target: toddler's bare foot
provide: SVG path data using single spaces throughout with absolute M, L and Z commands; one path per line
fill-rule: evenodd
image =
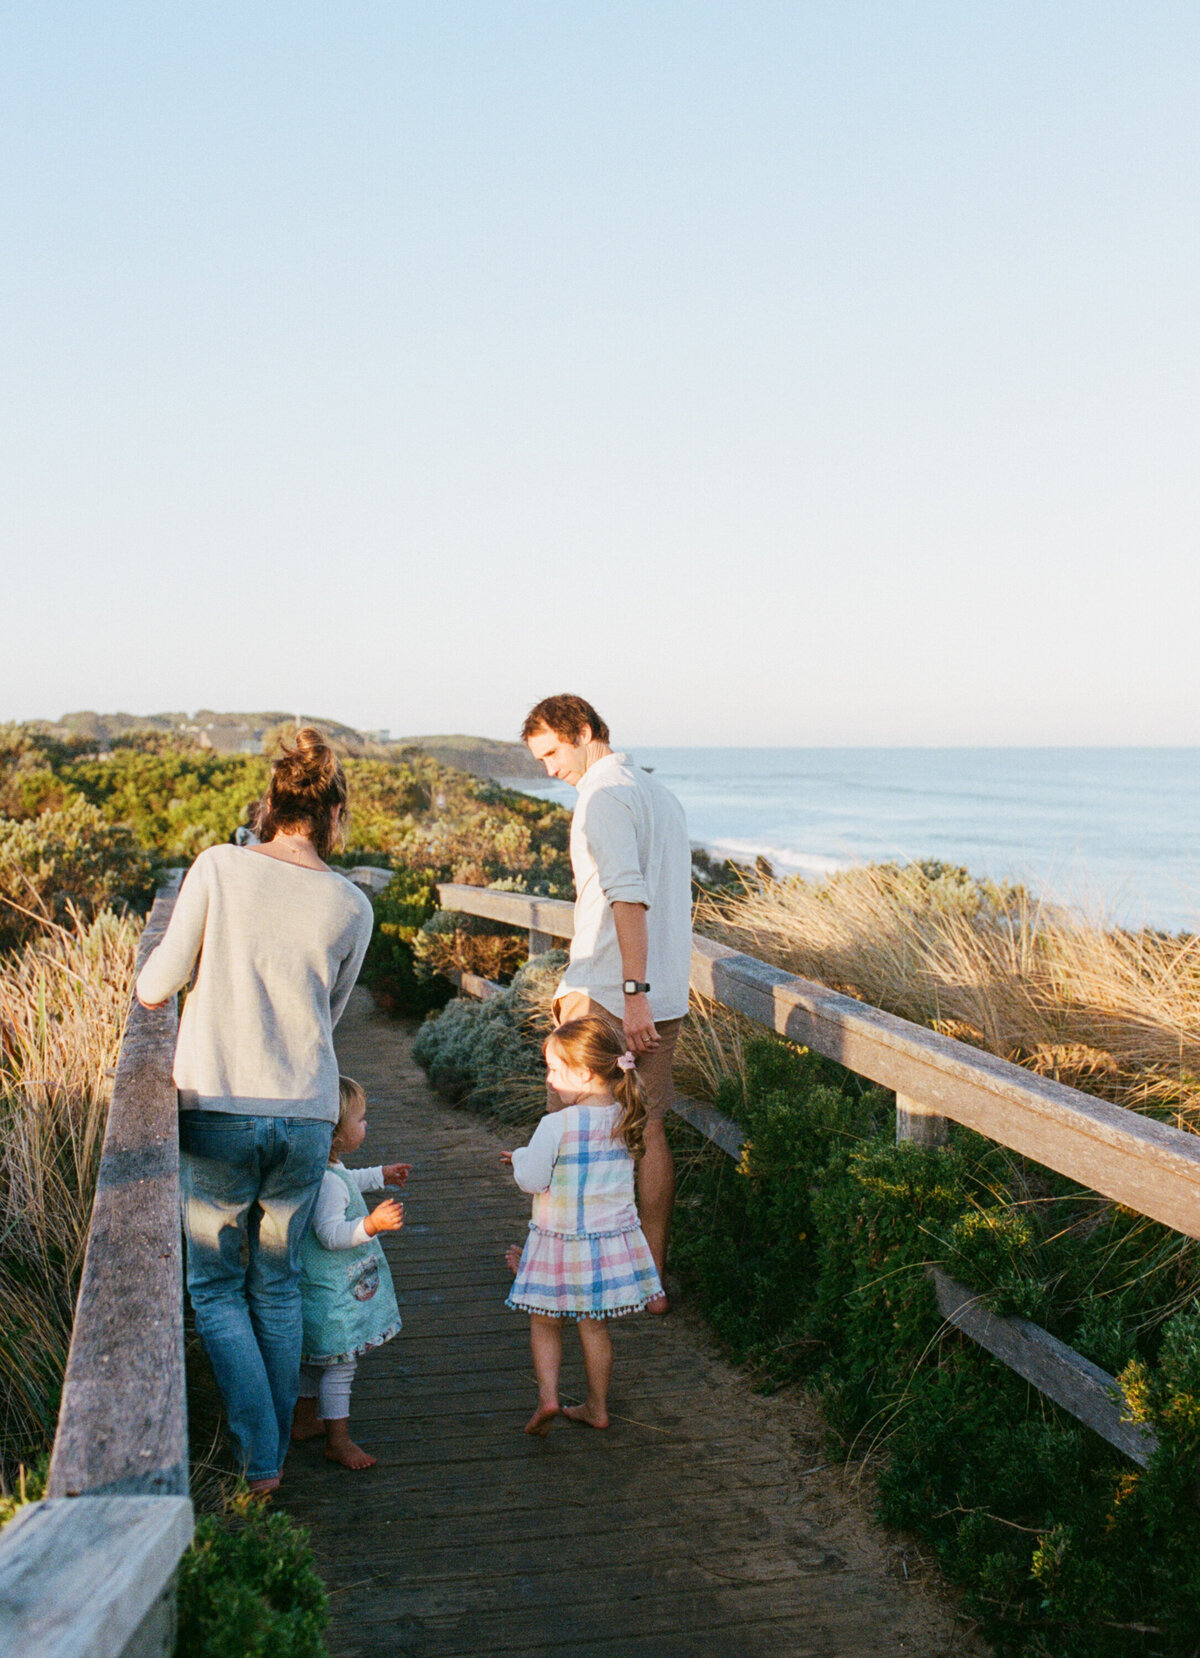
M 610 1419 L 606 1411 L 595 1411 L 586 1403 L 581 1405 L 564 1407 L 562 1414 L 572 1421 L 589 1425 L 597 1429 L 606 1429 L 610 1424 Z
M 505 1261 L 513 1275 L 517 1274 L 522 1253 L 522 1245 L 512 1244 L 505 1252 Z
M 361 1470 L 376 1466 L 377 1459 L 350 1439 L 347 1426 L 347 1419 L 326 1422 L 326 1442 L 324 1454 L 327 1459 L 352 1470 Z
M 295 1442 L 303 1442 L 325 1433 L 325 1422 L 317 1413 L 317 1400 L 310 1397 L 298 1398 L 294 1411 L 290 1437 Z
M 378 1460 L 349 1439 L 345 1441 L 327 1441 L 324 1454 L 327 1459 L 352 1470 L 362 1470 L 375 1466 Z
M 553 1419 L 559 1412 L 559 1406 L 557 1402 L 550 1402 L 540 1401 L 537 1409 L 526 1425 L 524 1430 L 527 1434 L 543 1437 L 548 1433 Z

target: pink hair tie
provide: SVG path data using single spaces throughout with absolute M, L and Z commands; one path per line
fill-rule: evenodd
M 616 1063 L 622 1071 L 628 1071 L 636 1069 L 636 1060 L 632 1051 L 628 1050 L 619 1056 Z

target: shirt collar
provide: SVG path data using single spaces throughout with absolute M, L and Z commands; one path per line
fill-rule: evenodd
M 632 765 L 626 752 L 614 751 L 604 756 L 587 769 L 577 786 L 577 791 L 580 796 L 603 783 L 610 770 Z

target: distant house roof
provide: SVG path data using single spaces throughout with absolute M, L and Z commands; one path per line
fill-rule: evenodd
M 263 753 L 263 731 L 238 725 L 213 724 L 205 727 L 198 734 L 198 742 L 201 747 L 211 749 L 218 753 L 255 755 Z

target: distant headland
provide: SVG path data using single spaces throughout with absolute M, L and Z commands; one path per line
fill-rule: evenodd
M 277 738 L 303 722 L 317 726 L 336 747 L 356 756 L 395 759 L 406 749 L 420 748 L 442 763 L 482 777 L 518 780 L 544 776 L 543 768 L 534 761 L 523 744 L 465 734 L 392 736 L 388 729 L 361 730 L 324 716 L 293 711 L 223 712 L 203 708 L 191 714 L 179 711 L 148 714 L 104 713 L 88 710 L 63 714 L 58 720 L 29 722 L 48 734 L 84 738 L 103 750 L 133 734 L 160 733 L 164 739 L 225 754 L 258 754 L 269 752 Z

